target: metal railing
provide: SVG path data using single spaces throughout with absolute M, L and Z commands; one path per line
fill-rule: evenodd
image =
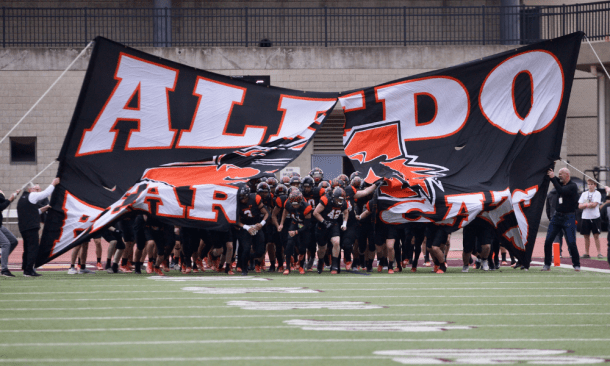
M 131 46 L 174 46 L 178 47 L 243 46 L 356 46 L 369 45 L 382 46 L 480 44 L 526 44 L 582 30 L 593 40 L 603 39 L 610 36 L 610 1 L 593 3 L 557 6 L 524 6 L 508 7 L 494 6 L 460 7 L 318 8 L 74 8 L 21 8 L 1 7 L 0 23 L 2 47 L 68 47 L 85 45 L 96 36 L 100 35 Z

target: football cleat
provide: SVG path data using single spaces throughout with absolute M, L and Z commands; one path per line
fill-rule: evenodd
M 283 275 L 289 275 L 290 274 L 290 270 L 289 269 L 285 269 L 283 272 Z
M 352 262 L 348 261 L 349 262 L 345 262 L 345 267 L 346 271 L 350 271 L 352 267 Z
M 155 267 L 154 269 L 154 273 L 155 273 L 159 276 L 165 276 L 164 272 L 162 271 L 160 267 Z
M 299 267 L 299 274 L 300 274 L 304 275 L 305 273 L 305 271 L 303 267 Z
M 392 269 L 388 269 L 388 274 L 394 274 L 394 270 Z
M 149 274 L 153 273 L 153 266 L 152 262 L 148 261 L 150 262 L 147 262 L 147 266 L 146 270 L 147 274 Z
M 132 273 L 132 269 L 131 271 L 127 266 L 119 266 L 119 272 L 126 273 Z

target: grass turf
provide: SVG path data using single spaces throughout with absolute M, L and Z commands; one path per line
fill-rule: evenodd
M 610 312 L 607 305 L 610 299 L 610 282 L 607 274 L 555 269 L 549 273 L 540 273 L 534 266 L 529 273 L 506 268 L 490 273 L 471 270 L 465 274 L 453 266 L 446 275 L 433 275 L 428 268 L 420 268 L 418 273 L 378 274 L 369 275 L 346 273 L 332 276 L 328 273 L 284 276 L 277 273 L 266 273 L 256 277 L 227 276 L 210 273 L 182 275 L 173 270 L 168 274 L 171 279 L 156 280 L 147 275 L 107 274 L 101 271 L 93 275 L 68 275 L 64 272 L 43 272 L 43 277 L 34 279 L 21 277 L 0 280 L 0 363 L 14 365 L 156 363 L 191 365 L 204 363 L 233 362 L 250 365 L 266 365 L 277 361 L 298 364 L 317 362 L 335 365 L 398 365 L 393 356 L 374 354 L 379 351 L 425 349 L 522 349 L 569 350 L 574 352 L 561 357 L 596 356 L 602 360 L 610 357 L 606 346 L 610 340 Z M 372 309 L 327 309 L 245 310 L 234 301 L 255 302 L 259 307 L 268 303 L 290 302 L 289 306 L 301 306 L 316 302 L 329 307 L 341 302 L 368 307 L 384 306 Z M 441 327 L 474 327 L 469 329 L 430 330 L 419 332 L 392 331 L 390 321 L 419 321 L 452 322 Z M 193 286 L 207 292 L 254 290 L 264 288 L 304 288 L 321 291 L 309 293 L 197 293 Z M 353 330 L 310 330 L 311 322 L 335 329 L 345 326 Z M 389 330 L 366 329 L 380 324 Z M 410 362 L 421 363 L 411 355 Z M 371 323 L 345 324 L 350 321 Z

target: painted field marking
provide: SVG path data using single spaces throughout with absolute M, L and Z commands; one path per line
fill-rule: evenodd
M 590 303 L 569 303 L 565 304 L 547 303 L 520 303 L 516 304 L 504 303 L 457 304 L 404 304 L 382 305 L 375 305 L 375 308 L 402 307 L 473 307 L 480 306 L 484 307 L 495 306 L 505 306 L 509 307 L 524 306 L 605 306 L 605 303 Z M 115 298 L 111 299 L 82 298 L 72 299 L 28 299 L 27 303 L 42 302 L 99 302 L 118 301 L 122 302 L 129 301 L 162 301 L 185 300 L 213 300 L 213 298 L 205 297 L 177 297 L 159 298 L 153 297 L 151 298 L 131 298 L 119 299 Z M 105 310 L 120 309 L 123 307 L 104 307 Z M 5 300 L 5 302 L 22 302 L 25 300 Z M 95 310 L 95 307 L 86 307 L 80 309 L 87 310 Z M 252 297 L 254 299 L 258 299 L 263 300 L 270 297 Z M 206 308 L 221 308 L 224 306 L 207 306 Z M 237 306 L 230 303 L 229 306 Z M 57 308 L 62 311 L 65 308 Z M 17 309 L 28 309 L 26 308 L 14 308 Z M 181 308 L 181 305 L 174 308 Z M 273 299 L 277 299 L 277 297 L 271 297 Z M 353 296 L 346 298 L 355 298 Z M 298 302 L 304 304 L 308 303 Z M 279 301 L 277 304 L 281 304 Z M 299 297 L 298 299 L 303 299 Z
M 185 287 L 181 290 L 192 292 L 196 294 L 234 294 L 257 293 L 268 293 L 291 294 L 315 294 L 323 291 L 310 289 L 303 287 L 245 287 L 237 288 L 233 287 L 227 288 L 201 287 Z
M 121 280 L 106 279 L 100 280 L 89 277 L 85 280 L 63 279 L 54 279 L 54 286 L 85 287 L 137 287 L 142 286 L 142 283 L 133 283 L 144 281 L 149 278 L 177 278 L 177 280 L 158 280 L 153 282 L 176 282 L 199 281 L 208 281 L 209 278 L 235 278 L 235 280 L 244 280 L 257 277 L 163 277 L 156 276 L 152 277 L 132 278 L 125 277 Z M 442 278 L 460 281 L 459 285 L 500 284 L 545 284 L 547 285 L 556 283 L 567 284 L 578 284 L 586 274 L 585 273 L 568 275 L 553 274 L 541 281 L 466 281 L 464 276 L 459 278 L 457 272 L 455 276 L 448 274 Z M 439 281 L 423 282 L 404 282 L 406 279 L 421 280 L 426 278 L 439 279 L 438 275 L 432 276 L 418 275 L 406 277 L 391 275 L 382 275 L 387 282 L 366 282 L 366 285 L 388 285 L 388 281 L 397 280 L 403 283 L 392 283 L 393 286 L 409 286 L 420 285 L 425 286 Z M 340 282 L 319 282 L 314 279 L 322 280 L 326 277 L 316 277 L 309 276 L 299 278 L 299 284 L 304 283 L 310 285 L 324 285 L 361 286 L 361 283 L 353 283 L 350 281 Z M 40 282 L 32 283 L 25 281 L 19 281 L 17 286 L 21 289 L 28 288 L 48 288 L 48 285 L 40 285 Z M 498 276 L 494 275 L 494 278 L 518 278 L 523 279 L 523 276 Z M 575 280 L 573 281 L 552 281 L 557 278 L 567 278 Z M 542 273 L 538 274 L 529 272 L 531 276 L 541 277 L 548 275 Z M 589 281 L 586 283 L 602 283 L 607 284 L 607 281 Z M 5 285 L 18 282 L 10 280 L 6 280 Z M 161 283 L 152 285 L 152 283 L 146 286 L 163 286 Z M 102 284 L 97 284 L 94 282 L 105 282 Z M 274 280 L 270 278 L 261 280 Z M 378 281 L 381 277 L 375 277 Z M 107 282 L 119 282 L 117 284 Z M 127 284 L 124 282 L 132 282 Z M 233 285 L 228 283 L 225 285 Z
M 191 340 L 175 340 L 141 341 L 91 342 L 54 342 L 42 343 L 38 342 L 26 343 L 0 343 L 0 347 L 104 347 L 111 346 L 116 347 L 120 346 L 149 345 L 218 344 L 241 343 L 239 344 L 280 343 L 378 343 L 389 343 L 393 342 L 402 343 L 424 343 L 435 342 L 439 343 L 470 342 L 474 343 L 491 342 L 505 343 L 511 342 L 609 342 L 610 338 L 550 338 L 546 339 L 534 338 L 518 338 L 498 339 L 480 338 L 476 339 L 472 338 L 457 338 L 451 339 L 443 338 L 439 339 L 405 338 L 400 339 L 392 338 L 356 339 L 351 338 L 339 339 L 327 339 L 323 338 L 307 339 L 283 339 L 231 339 Z
M 25 330 L 21 329 L 11 330 L 1 329 L 0 333 L 63 333 L 86 332 L 125 332 L 132 331 L 136 332 L 147 331 L 154 331 L 158 330 L 162 331 L 179 330 L 252 330 L 259 329 L 257 330 L 266 329 L 295 329 L 291 326 L 209 326 L 187 327 L 167 327 L 148 327 L 126 328 L 83 328 L 61 329 L 29 329 Z
M 253 315 L 162 315 L 140 316 L 120 316 L 76 317 L 38 317 L 16 318 L 0 318 L 0 321 L 21 321 L 33 321 L 37 322 L 42 320 L 51 321 L 95 320 L 136 320 L 159 319 L 189 319 L 250 318 L 297 318 L 303 316 L 303 314 L 280 314 L 268 315 L 257 314 Z M 517 316 L 521 317 L 528 316 L 557 316 L 557 313 L 537 313 L 533 312 L 503 313 L 477 313 L 473 312 L 465 313 L 449 313 L 445 314 L 433 313 L 422 313 L 417 312 L 413 313 L 403 313 L 373 314 L 377 317 L 425 316 L 433 316 L 438 318 L 440 316 L 473 316 L 477 317 L 486 316 Z M 371 317 L 371 314 L 346 314 L 341 313 L 337 314 L 316 314 L 315 317 Z M 587 313 L 575 313 L 563 314 L 564 317 L 573 316 L 609 316 L 610 312 L 589 312 Z
M 610 273 L 610 270 L 587 267 L 581 266 L 581 271 L 585 271 L 601 273 Z M 558 267 L 572 270 L 574 269 L 572 265 L 562 264 Z M 544 265 L 544 262 L 534 261 L 530 262 L 532 264 L 540 265 L 540 266 Z
M 329 301 L 307 302 L 269 302 L 247 301 L 229 301 L 226 305 L 239 307 L 244 310 L 257 310 L 272 311 L 285 310 L 308 309 L 350 310 L 365 310 L 386 308 L 387 306 L 374 305 L 367 302 L 347 301 L 333 302 Z
M 187 277 L 155 276 L 151 276 L 147 279 L 165 282 L 175 282 L 198 281 L 270 281 L 273 279 L 260 277 L 250 276 L 245 276 L 231 277 L 227 276 L 225 277 L 221 276 L 209 277 Z
M 374 352 L 375 355 L 388 356 L 394 356 L 393 361 L 403 364 L 504 364 L 509 363 L 532 364 L 559 364 L 563 365 L 604 363 L 610 361 L 600 357 L 582 356 L 563 356 L 573 351 L 561 350 L 521 349 L 479 349 L 475 350 L 455 349 L 415 349 L 413 350 L 383 351 L 378 351 Z
M 511 287 L 500 288 L 498 287 L 473 287 L 469 288 L 461 287 L 449 287 L 405 288 L 356 288 L 352 289 L 340 288 L 336 289 L 332 288 L 324 287 L 324 285 L 318 286 L 320 291 L 347 291 L 351 292 L 358 291 L 365 291 L 369 292 L 378 291 L 403 291 L 407 289 L 410 291 L 460 291 L 467 290 L 496 291 L 514 290 L 517 288 Z M 67 291 L 47 292 L 3 292 L 3 295 L 10 295 L 14 296 L 25 295 L 60 295 L 62 296 L 70 294 L 109 294 L 114 293 L 118 294 L 145 293 L 180 293 L 183 291 L 177 290 L 145 290 L 133 291 L 127 290 L 123 291 L 119 290 L 109 290 L 107 291 L 75 291 L 71 292 Z M 531 287 L 527 288 L 519 288 L 519 291 L 528 290 L 532 291 L 549 290 L 557 291 L 562 290 L 610 290 L 610 287 L 548 287 L 542 288 Z M 29 299 L 26 301 L 71 301 L 74 299 L 67 299 Z M 22 299 L 0 299 L 0 302 L 25 301 Z M 117 299 L 93 299 L 97 301 L 111 300 L 119 300 Z M 128 300 L 130 299 L 121 297 L 120 300 Z
M 392 332 L 431 332 L 451 330 L 463 330 L 476 328 L 472 326 L 462 326 L 450 325 L 452 322 L 436 321 L 402 321 L 398 320 L 394 321 L 338 321 L 306 320 L 296 319 L 294 320 L 287 320 L 283 323 L 290 325 L 299 327 L 304 330 L 327 331 L 343 331 L 362 332 L 369 331 Z
M 450 287 L 432 287 L 412 288 L 408 287 L 409 283 L 405 283 L 406 288 L 359 288 L 349 289 L 345 288 L 337 289 L 333 289 L 333 291 L 389 291 L 398 290 L 403 291 L 407 288 L 409 291 L 416 290 L 414 291 L 420 290 L 424 291 L 433 290 L 452 291 L 473 290 L 513 290 L 517 289 L 514 287 L 458 287 L 454 286 Z M 537 291 L 540 290 L 596 290 L 610 290 L 610 287 L 595 287 L 591 288 L 587 287 L 526 287 L 528 288 L 519 287 L 518 291 L 527 290 Z
M 319 360 L 388 360 L 388 357 L 380 356 L 244 356 L 226 356 L 222 357 L 165 357 L 143 358 L 42 358 L 38 359 L 34 358 L 28 358 L 0 359 L 0 363 L 7 363 L 11 364 L 18 363 L 34 364 L 45 363 L 129 363 L 136 362 L 157 364 L 162 362 L 166 363 L 177 362 L 202 362 L 225 361 L 286 361 L 295 360 L 299 361 L 312 360 L 312 361 Z
M 383 298 L 467 298 L 472 298 L 472 295 L 458 295 L 454 296 L 446 295 L 357 295 L 359 299 L 366 298 L 372 298 L 376 299 Z M 96 308 L 86 307 L 84 308 L 57 308 L 57 310 L 97 310 L 106 310 L 123 309 L 123 307 L 110 307 Z M 531 298 L 531 295 L 486 295 L 485 298 Z M 275 296 L 240 296 L 240 299 L 271 300 L 278 298 Z M 573 299 L 574 295 L 536 295 L 537 298 L 552 298 L 569 297 Z M 207 300 L 234 300 L 235 296 L 227 297 L 210 296 L 205 298 Z M 329 296 L 325 294 L 324 299 L 353 299 L 355 296 Z M 199 300 L 203 298 L 155 298 L 154 300 L 164 301 L 177 299 L 186 300 Z M 2 310 L 13 310 L 17 311 L 34 310 L 46 310 L 37 308 L 11 308 L 3 307 Z M 287 296 L 281 298 L 284 300 L 303 300 L 302 296 Z M 610 297 L 610 295 L 603 295 L 578 295 L 578 297 L 593 297 L 597 298 Z M 75 301 L 98 301 L 98 299 L 71 299 Z M 38 300 L 41 301 L 53 302 L 56 301 L 68 301 L 60 299 L 52 299 L 50 300 Z M 123 301 L 123 299 L 109 299 L 105 301 Z M 167 307 L 145 307 L 150 309 L 159 308 L 169 308 Z M 132 307 L 124 307 L 127 309 Z M 143 300 L 141 299 L 133 299 L 136 300 Z M 25 300 L 18 300 L 22 302 Z M 181 308 L 180 306 L 175 308 Z
M 284 326 L 208 326 L 186 327 L 148 327 L 126 328 L 81 328 L 59 329 L 0 329 L 0 333 L 63 333 L 86 332 L 125 332 L 132 331 L 136 332 L 145 331 L 154 331 L 158 330 L 162 331 L 177 330 L 243 330 L 266 329 L 291 329 L 295 327 L 294 325 L 288 325 Z M 560 327 L 564 328 L 575 327 L 610 327 L 610 324 L 520 324 L 486 324 L 484 325 L 470 325 L 469 328 L 502 327 L 513 327 L 517 328 L 530 327 L 542 328 L 547 327 Z M 444 322 L 450 325 L 451 322 Z M 385 327 L 382 331 L 387 331 Z
M 151 363 L 192 362 L 253 361 L 289 361 L 293 360 L 298 361 L 335 360 L 387 360 L 392 358 L 387 356 L 359 356 L 349 355 L 347 356 L 232 356 L 210 357 L 173 357 L 135 358 L 27 358 L 0 359 L 0 363 L 27 363 L 31 364 L 48 363 L 133 363 L 137 362 L 142 363 Z M 557 357 L 553 358 L 560 361 L 559 364 L 575 364 L 569 362 L 575 362 L 579 364 L 608 362 L 602 357 L 576 356 L 569 357 Z M 425 358 L 421 360 L 429 364 L 452 363 L 448 360 L 446 362 Z M 522 363 L 530 361 L 533 363 L 548 363 L 546 362 L 536 362 L 535 356 L 531 356 L 532 358 L 528 360 L 522 360 Z M 544 360 L 550 360 L 548 357 Z M 490 364 L 495 364 L 498 362 L 494 362 Z
M 217 305 L 181 305 L 179 306 L 126 306 L 86 307 L 72 307 L 50 308 L 9 308 L 3 307 L 2 310 L 7 311 L 86 311 L 109 310 L 140 309 L 149 309 L 153 310 L 158 309 L 202 309 L 225 308 L 225 306 Z M 375 305 L 379 308 L 414 307 L 460 307 L 481 306 L 485 307 L 490 306 L 606 306 L 606 303 L 566 304 L 507 304 L 503 303 L 497 304 L 488 304 L 484 303 L 482 304 L 405 304 L 383 305 Z M 232 300 L 235 297 L 227 297 L 225 298 L 198 298 L 194 300 Z M 146 298 L 148 299 L 130 299 L 133 300 L 180 300 L 180 298 L 162 299 Z M 277 297 L 249 297 L 256 300 L 277 299 Z M 75 301 L 97 301 L 94 299 L 75 299 Z M 281 299 L 304 299 L 301 297 L 289 298 L 283 297 Z M 185 298 L 189 301 L 194 299 L 189 298 Z M 309 304 L 305 301 L 304 305 Z M 352 297 L 343 297 L 346 298 L 354 298 Z M 258 292 L 256 291 L 248 291 L 251 292 Z
M 224 306 L 196 305 L 191 306 L 129 306 L 107 307 L 82 307 L 74 308 L 70 307 L 60 308 L 4 308 L 2 309 L 17 311 L 88 311 L 111 310 L 118 310 L 141 309 L 151 310 L 158 309 L 162 310 L 169 309 L 199 309 L 222 308 L 227 308 Z

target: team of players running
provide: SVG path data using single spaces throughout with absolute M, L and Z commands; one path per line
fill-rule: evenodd
M 205 267 L 232 275 L 235 269 L 244 276 L 250 271 L 277 271 L 287 275 L 294 271 L 304 274 L 313 270 L 317 254 L 317 272 L 322 273 L 329 265 L 331 274 L 340 274 L 342 261 L 345 270 L 361 270 L 372 271 L 375 257 L 377 257 L 377 270 L 381 273 L 386 266 L 388 274 L 411 266 L 411 271 L 416 273 L 419 258 L 423 248 L 425 265 L 429 265 L 429 256 L 434 263 L 433 272 L 445 273 L 450 235 L 440 226 L 430 223 L 411 223 L 403 225 L 387 225 L 378 219 L 376 185 L 366 184 L 356 171 L 348 178 L 344 173 L 329 181 L 325 180 L 322 169 L 314 168 L 304 179 L 295 173 L 279 182 L 273 177 L 252 180 L 238 191 L 238 220 L 235 226 L 224 232 L 185 227 L 179 228 L 160 222 L 153 216 L 142 214 L 125 217 L 115 225 L 104 230 L 94 239 L 98 245 L 102 237 L 109 243 L 106 270 L 110 273 L 148 272 L 162 275 L 173 267 L 185 273 L 203 271 Z M 479 217 L 464 228 L 463 272 L 467 272 L 471 264 L 483 270 L 499 268 L 500 243 L 491 224 Z M 91 273 L 82 264 L 79 272 L 72 266 L 68 273 Z M 506 265 L 506 249 L 502 249 L 503 264 Z M 512 266 L 516 265 L 510 248 L 506 248 L 511 256 Z M 73 265 L 79 248 L 75 248 L 72 261 Z M 98 254 L 98 270 L 103 268 Z M 266 255 L 271 264 L 266 268 Z

